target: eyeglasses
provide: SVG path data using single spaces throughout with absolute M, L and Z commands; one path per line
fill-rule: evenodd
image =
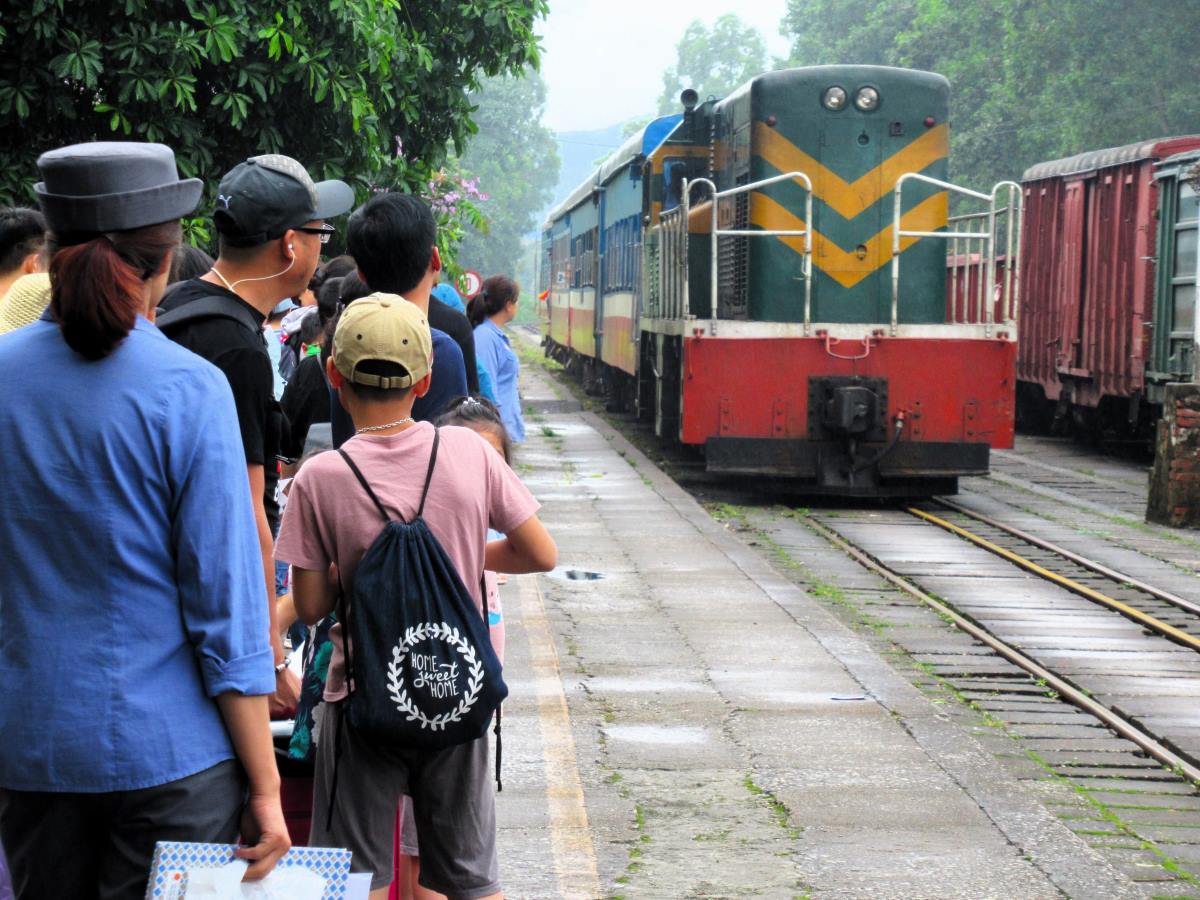
M 294 230 L 308 234 L 314 234 L 319 236 L 320 242 L 323 245 L 328 243 L 331 237 L 336 231 L 333 225 L 325 224 L 319 227 L 297 227 Z

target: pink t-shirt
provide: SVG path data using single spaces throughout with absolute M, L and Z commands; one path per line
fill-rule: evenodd
M 475 432 L 459 426 L 442 427 L 438 455 L 423 516 L 481 611 L 484 602 L 480 592 L 487 528 L 510 534 L 538 511 L 539 504 L 498 454 Z M 384 527 L 382 517 L 343 459 L 330 450 L 307 461 L 292 483 L 276 546 L 276 558 L 303 569 L 323 572 L 336 561 L 344 590 L 351 593 L 356 566 Z M 356 435 L 341 448 L 353 459 L 389 514 L 410 521 L 416 514 L 432 447 L 434 427 L 426 422 L 392 435 Z M 345 697 L 345 672 L 340 623 L 331 630 L 333 648 L 324 699 L 339 700 Z

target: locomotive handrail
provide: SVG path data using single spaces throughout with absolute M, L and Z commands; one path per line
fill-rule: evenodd
M 687 264 L 688 218 L 689 209 L 685 197 L 679 207 L 660 214 L 660 223 L 656 228 L 658 235 L 659 312 L 663 318 L 683 318 L 690 307 Z
M 715 334 L 719 303 L 719 256 L 718 239 L 722 237 L 804 237 L 805 245 L 802 260 L 802 270 L 805 281 L 804 316 L 804 334 L 808 335 L 811 322 L 812 236 L 813 191 L 811 179 L 804 172 L 794 171 L 718 192 L 714 183 L 710 179 L 700 178 L 689 182 L 685 180 L 683 193 L 686 203 L 692 185 L 707 184 L 712 200 L 710 234 L 711 293 L 710 300 L 710 333 Z M 720 229 L 718 225 L 719 201 L 736 195 L 761 189 L 777 183 L 800 180 L 806 193 L 804 228 L 799 230 L 780 230 Z
M 1002 212 L 1008 215 L 1006 233 L 1006 266 L 1002 300 L 1002 309 L 1006 310 L 1008 319 L 1015 322 L 1018 318 L 1020 281 L 1019 280 L 1020 244 L 1019 237 L 1023 222 L 1022 186 L 1014 181 L 1000 181 L 993 187 L 991 205 L 993 228 L 996 211 L 997 195 L 1005 188 L 1008 193 L 1007 203 Z M 995 253 L 992 257 L 992 276 L 994 280 Z
M 995 318 L 994 303 L 989 299 L 990 288 L 995 282 L 996 252 L 996 220 L 999 215 L 1006 215 L 1006 246 L 1009 262 L 1006 268 L 1000 310 L 1007 320 L 1015 320 L 1018 286 L 1014 245 L 1018 245 L 1021 212 L 1020 186 L 1012 182 L 1000 182 L 987 194 L 976 191 L 919 173 L 905 173 L 899 177 L 893 192 L 891 334 L 898 333 L 899 284 L 901 245 L 903 237 L 936 238 L 952 241 L 952 254 L 956 256 L 960 240 L 966 240 L 968 263 L 970 259 L 972 241 L 980 241 L 980 264 L 978 268 L 978 296 L 986 333 L 990 334 Z M 962 230 L 922 231 L 901 229 L 903 186 L 910 181 L 917 181 L 987 203 L 986 210 L 947 218 L 947 222 L 969 230 L 976 221 L 986 221 L 986 231 Z M 953 274 L 952 303 L 957 301 L 960 277 L 956 267 Z M 1008 205 L 997 211 L 998 196 L 1004 189 L 1008 189 Z

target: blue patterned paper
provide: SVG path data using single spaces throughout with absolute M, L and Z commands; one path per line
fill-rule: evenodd
M 159 841 L 156 846 L 145 900 L 184 900 L 187 896 L 187 870 L 194 868 L 217 868 L 235 861 L 235 845 Z M 326 888 L 321 900 L 345 900 L 352 852 L 345 849 L 294 847 L 278 861 L 279 868 L 303 867 L 326 879 Z

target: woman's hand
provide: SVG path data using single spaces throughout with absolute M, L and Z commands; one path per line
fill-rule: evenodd
M 251 862 L 244 878 L 251 880 L 261 879 L 267 875 L 291 845 L 281 806 L 280 791 L 281 780 L 276 762 L 267 711 L 267 697 L 226 692 L 215 698 L 236 752 L 246 774 L 250 787 L 248 800 L 242 812 L 241 837 L 246 846 L 236 850 L 236 855 Z
M 291 848 L 291 842 L 282 810 L 279 790 L 258 792 L 252 788 L 242 816 L 241 829 L 242 840 L 249 845 L 236 850 L 236 856 L 251 862 L 242 880 L 260 880 L 271 872 L 280 858 Z
M 301 685 L 300 679 L 290 668 L 286 668 L 276 675 L 276 692 L 269 697 L 269 715 L 271 719 L 285 719 L 293 717 L 296 711 Z

